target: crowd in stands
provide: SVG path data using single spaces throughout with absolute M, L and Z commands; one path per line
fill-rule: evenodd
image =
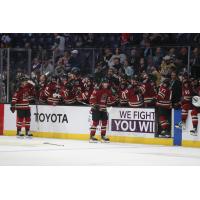
M 24 48 L 41 49 L 39 48 L 47 49 L 51 49 L 54 44 L 56 40 L 62 40 L 61 48 L 103 48 L 108 47 L 112 48 L 121 47 L 129 47 L 136 46 L 145 47 L 147 42 L 151 44 L 151 46 L 169 46 L 188 45 L 192 45 L 197 46 L 200 42 L 200 34 L 196 33 L 195 34 L 191 33 L 184 34 L 184 33 L 151 33 L 152 34 L 147 33 L 141 34 L 143 33 L 103 33 L 84 33 L 78 34 L 72 33 L 74 34 L 67 33 L 63 34 L 43 33 L 10 33 L 12 34 L 0 33 L 0 47 L 3 48 L 9 47 L 12 48 Z
M 198 47 L 200 40 L 200 34 L 138 34 L 53 34 L 15 34 L 0 34 L 1 44 L 1 48 L 31 48 L 33 51 L 31 69 L 31 78 L 34 79 L 37 77 L 38 81 L 42 75 L 50 77 L 54 75 L 68 79 L 73 68 L 80 70 L 80 75 L 82 79 L 91 74 L 95 81 L 100 82 L 102 77 L 109 77 L 111 81 L 115 81 L 120 83 L 121 77 L 125 77 L 130 84 L 130 79 L 134 77 L 140 82 L 144 74 L 148 74 L 149 78 L 154 82 L 157 89 L 162 81 L 168 78 L 170 79 L 172 72 L 176 74 L 177 79 L 185 74 L 194 78 L 198 78 L 200 73 L 200 50 Z M 28 73 L 27 64 L 26 60 L 23 61 L 24 57 L 20 52 L 16 56 L 11 54 L 10 73 L 10 88 L 10 98 L 15 90 L 17 73 Z M 0 79 L 0 84 L 5 86 L 1 88 L 0 97 L 6 96 L 7 80 L 6 72 L 2 72 Z M 190 50 L 190 55 L 188 58 L 188 45 L 195 45 Z M 47 49 L 54 53 L 54 60 L 51 55 L 47 55 Z M 186 72 L 189 64 L 191 68 L 191 73 Z M 1 101 L 5 101 L 6 98 L 1 98 Z

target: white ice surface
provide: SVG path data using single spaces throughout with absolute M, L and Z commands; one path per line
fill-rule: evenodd
M 92 144 L 87 141 L 56 139 L 39 138 L 27 139 L 18 139 L 15 137 L 0 136 L 0 165 L 70 165 L 138 165 L 200 165 L 200 149 L 196 148 L 172 147 L 153 145 L 131 144 L 117 143 L 101 144 L 103 143 Z M 47 144 L 44 144 L 45 142 L 65 146 L 59 146 Z

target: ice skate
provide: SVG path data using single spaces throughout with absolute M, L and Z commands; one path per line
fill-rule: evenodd
M 22 139 L 24 138 L 24 134 L 20 131 L 17 131 L 17 135 L 16 133 L 17 138 Z
M 194 136 L 197 136 L 197 128 L 192 128 L 194 129 L 190 130 L 190 134 Z
M 33 136 L 31 132 L 30 131 L 26 131 L 26 138 L 27 138 L 31 139 Z
M 97 143 L 98 141 L 98 139 L 93 136 L 91 136 L 89 142 L 92 143 Z
M 165 130 L 162 130 L 160 134 L 159 133 L 159 138 L 163 138 L 165 136 L 166 132 Z
M 109 143 L 110 141 L 110 139 L 105 136 L 101 136 L 101 142 L 104 143 Z

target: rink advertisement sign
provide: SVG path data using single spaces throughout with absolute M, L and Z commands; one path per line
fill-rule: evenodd
M 40 105 L 39 104 L 37 108 L 35 105 L 31 105 L 31 131 L 38 132 L 47 132 L 64 133 L 79 134 L 83 134 L 88 133 L 89 127 L 88 121 L 88 117 L 90 109 L 89 107 L 65 106 L 58 106 Z M 16 130 L 16 113 L 14 113 L 14 114 L 10 112 L 10 105 L 5 105 L 5 118 L 10 120 L 5 120 L 4 123 L 4 130 Z
M 137 108 L 139 109 L 127 108 L 116 108 L 109 114 L 110 122 L 110 131 L 120 132 L 137 133 L 146 133 L 151 134 L 155 133 L 155 110 L 153 109 L 143 109 Z

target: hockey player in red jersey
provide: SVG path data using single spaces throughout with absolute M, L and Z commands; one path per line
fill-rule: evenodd
M 181 128 L 185 129 L 186 127 L 186 122 L 188 115 L 188 111 L 193 108 L 192 103 L 192 97 L 194 94 L 193 95 L 193 90 L 190 84 L 189 80 L 185 79 L 187 80 L 183 80 L 182 91 L 182 98 L 181 102 L 182 112 L 182 120 L 178 125 L 174 125 L 178 128 Z
M 108 79 L 104 78 L 101 83 L 99 87 L 94 90 L 90 98 L 90 104 L 92 107 L 91 111 L 92 113 L 92 125 L 90 129 L 90 142 L 97 142 L 97 140 L 95 137 L 96 129 L 99 124 L 100 122 L 101 124 L 101 141 L 104 142 L 109 142 L 109 138 L 106 137 L 106 129 L 108 121 L 107 106 L 112 104 L 115 100 L 115 98 L 112 94 L 111 90 L 109 88 L 109 83 Z
M 192 104 L 194 105 L 191 113 L 192 119 L 193 129 L 189 132 L 193 135 L 196 135 L 197 134 L 198 120 L 198 115 L 200 112 L 200 85 L 197 89 L 197 95 L 199 96 L 194 96 L 192 99 Z
M 34 104 L 36 102 L 37 98 L 37 96 L 35 88 L 35 83 L 33 81 L 29 80 L 28 76 L 25 78 L 28 80 L 26 84 L 26 86 L 29 91 L 29 102 L 30 104 Z
M 128 105 L 128 100 L 126 95 L 127 87 L 127 83 L 125 82 L 121 82 L 118 90 L 119 99 L 119 103 L 121 107 L 127 107 Z
M 87 78 L 84 78 L 82 82 L 83 82 L 84 88 L 85 89 L 80 90 L 79 94 L 76 97 L 77 101 L 80 103 L 81 103 L 89 104 L 90 97 L 94 89 L 93 83 L 91 78 L 89 77 L 85 77 Z
M 73 89 L 73 87 L 71 83 L 66 83 L 64 87 L 61 88 L 61 92 L 60 93 L 62 100 L 62 102 L 66 105 L 70 105 L 75 103 L 76 102 L 76 98 L 75 93 Z
M 21 84 L 14 94 L 12 98 L 12 100 L 10 110 L 14 113 L 16 109 L 17 113 L 17 125 L 16 123 L 17 129 L 17 136 L 22 137 L 24 136 L 22 132 L 21 131 L 22 127 L 22 123 L 25 122 L 25 126 L 26 136 L 31 137 L 32 135 L 30 132 L 30 127 L 31 117 L 30 119 L 31 114 L 30 110 L 29 101 L 31 94 L 29 87 L 27 87 L 27 78 L 24 76 L 23 75 L 20 79 Z
M 41 75 L 40 80 L 38 86 L 35 87 L 37 87 L 36 92 L 37 90 L 37 98 L 40 104 L 45 104 L 47 100 L 47 96 L 45 94 L 45 89 L 47 85 L 47 77 L 45 75 Z
M 51 77 L 51 82 L 48 84 L 47 85 L 44 92 L 45 96 L 46 96 L 48 105 L 54 105 L 54 106 L 59 104 L 61 99 L 60 90 L 60 81 L 58 77 L 54 76 Z
M 155 136 L 168 137 L 166 138 L 171 137 L 170 130 L 170 124 L 171 112 L 172 104 L 171 100 L 172 92 L 170 88 L 170 83 L 169 79 L 165 79 L 162 84 L 159 88 L 159 90 L 157 96 L 157 102 L 156 104 L 158 112 L 160 129 L 161 129 L 161 133 L 160 130 Z
M 143 82 L 140 87 L 140 89 L 142 93 L 144 100 L 144 107 L 148 108 L 149 107 L 155 107 L 156 91 L 153 85 L 149 79 L 148 75 L 146 74 L 144 74 L 143 77 Z
M 76 97 L 77 97 L 82 93 L 84 92 L 84 87 L 80 74 L 80 70 L 79 68 L 75 68 L 73 69 L 72 70 L 70 76 L 70 80 L 68 82 L 73 85 L 73 87 Z
M 139 108 L 143 107 L 143 98 L 141 94 L 141 91 L 139 87 L 137 79 L 134 76 L 131 80 L 131 84 L 128 89 L 124 92 L 124 94 L 126 97 L 128 101 L 129 106 L 133 108 Z

